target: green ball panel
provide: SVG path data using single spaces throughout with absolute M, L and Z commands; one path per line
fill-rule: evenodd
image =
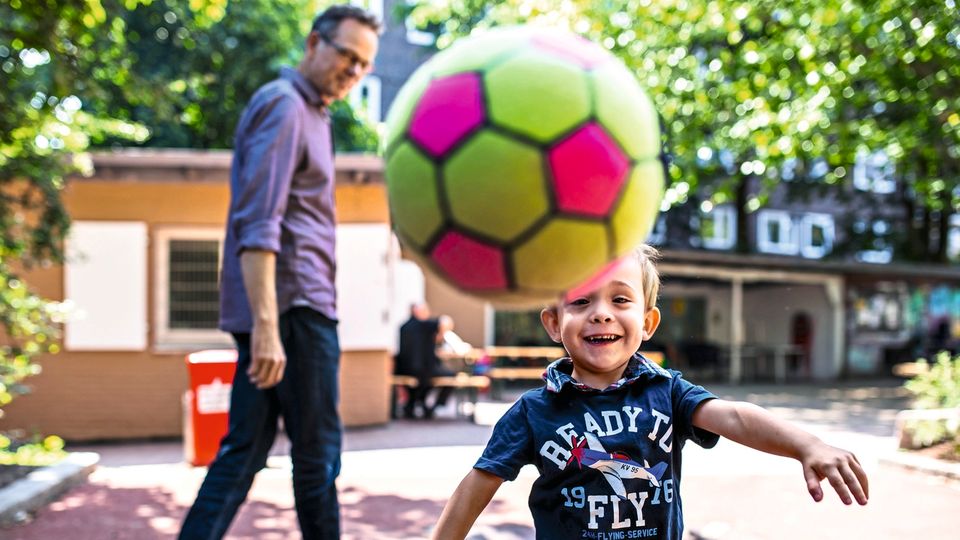
M 528 51 L 519 54 L 487 72 L 484 79 L 492 120 L 497 124 L 527 135 L 540 142 L 549 142 L 581 123 L 589 116 L 591 107 L 589 86 L 586 72 L 577 66 L 536 51 Z
M 428 63 L 420 67 L 401 88 L 392 103 L 385 122 L 385 135 L 383 139 L 384 151 L 391 151 L 395 145 L 400 142 L 407 131 L 412 114 L 424 91 L 431 79 L 431 70 Z
M 639 164 L 630 175 L 627 187 L 620 200 L 611 220 L 615 245 L 614 249 L 617 256 L 624 254 L 646 240 L 655 224 L 659 211 L 665 184 L 663 165 L 659 160 L 652 159 Z
M 529 40 L 529 34 L 517 28 L 503 28 L 505 29 L 492 30 L 457 41 L 449 48 L 437 54 L 432 61 L 432 69 L 437 77 L 472 71 L 480 71 L 490 67 L 491 63 L 500 57 L 513 51 L 522 49 Z
M 632 73 L 619 62 L 611 62 L 593 72 L 591 77 L 596 97 L 596 112 L 601 124 L 606 128 L 633 159 L 640 160 L 658 155 L 660 151 L 660 131 L 658 117 L 653 104 Z
M 553 290 L 559 294 L 587 279 L 608 262 L 608 244 L 605 226 L 601 223 L 594 223 L 564 219 L 554 219 L 528 241 L 517 248 L 513 256 L 514 268 L 517 285 L 522 288 L 528 288 L 538 290 Z
M 385 174 L 391 213 L 394 224 L 403 235 L 421 248 L 425 246 L 441 225 L 443 220 L 439 203 L 435 170 L 431 161 L 417 150 L 410 142 L 403 142 L 392 154 L 387 161 Z
M 485 131 L 476 135 L 452 156 L 444 166 L 444 183 L 453 218 L 458 223 L 503 242 L 511 241 L 547 212 L 549 205 L 543 177 L 542 157 L 538 150 L 496 133 Z

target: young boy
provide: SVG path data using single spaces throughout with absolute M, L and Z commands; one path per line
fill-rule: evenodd
M 656 251 L 645 245 L 613 269 L 592 293 L 564 298 L 559 305 L 542 310 L 541 321 L 553 340 L 562 343 L 570 357 L 557 360 L 546 369 L 546 387 L 526 392 L 498 423 L 482 456 L 448 501 L 433 536 L 435 540 L 463 539 L 504 480 L 514 480 L 523 464 L 534 463 L 540 473 L 529 499 L 538 539 L 607 538 L 682 539 L 683 522 L 679 491 L 682 447 L 688 439 L 706 448 L 713 447 L 721 436 L 762 451 L 799 460 L 809 492 L 816 502 L 823 498 L 820 481 L 827 479 L 845 504 L 867 504 L 868 480 L 854 454 L 827 445 L 816 437 L 749 403 L 725 401 L 683 379 L 679 372 L 661 368 L 636 352 L 642 341 L 650 339 L 660 323 L 660 313 L 655 304 L 660 280 L 653 262 Z

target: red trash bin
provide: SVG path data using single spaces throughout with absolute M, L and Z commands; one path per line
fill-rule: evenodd
M 221 440 L 227 431 L 230 399 L 237 358 L 237 350 L 206 350 L 193 353 L 186 356 L 190 387 L 184 396 L 185 415 L 184 426 L 184 448 L 186 461 L 196 466 L 205 466 L 212 462 L 219 448 Z

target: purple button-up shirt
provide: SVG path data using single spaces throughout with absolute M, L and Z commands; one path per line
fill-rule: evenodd
M 282 68 L 279 78 L 261 87 L 250 100 L 237 126 L 231 172 L 231 198 L 227 224 L 221 280 L 220 327 L 223 331 L 244 333 L 252 331 L 252 317 L 240 269 L 240 254 L 247 249 L 265 250 L 277 253 L 276 280 L 278 310 L 281 314 L 294 306 L 306 306 L 336 320 L 334 163 L 330 120 L 317 91 L 299 72 L 291 68 Z

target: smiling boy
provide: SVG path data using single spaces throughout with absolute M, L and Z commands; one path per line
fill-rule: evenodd
M 545 386 L 525 393 L 498 422 L 484 453 L 449 499 L 432 537 L 438 540 L 463 539 L 504 480 L 514 480 L 523 464 L 535 464 L 540 475 L 533 485 L 529 501 L 538 539 L 595 538 L 682 538 L 683 522 L 679 490 L 681 475 L 681 449 L 688 439 L 708 449 L 722 436 L 764 452 L 794 458 L 801 463 L 808 490 L 815 502 L 823 499 L 820 481 L 827 478 L 844 503 L 868 503 L 867 477 L 853 453 L 829 446 L 814 436 L 749 403 L 721 400 L 701 387 L 684 380 L 679 372 L 663 369 L 636 352 L 642 342 L 651 338 L 660 323 L 660 313 L 655 304 L 659 288 L 654 249 L 643 245 L 610 272 L 596 290 L 565 299 L 541 312 L 541 320 L 550 337 L 563 345 L 569 356 L 553 362 L 545 371 Z

